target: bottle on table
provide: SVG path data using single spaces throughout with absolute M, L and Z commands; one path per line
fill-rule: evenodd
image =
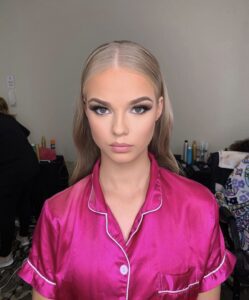
M 45 136 L 42 136 L 41 141 L 41 146 L 42 148 L 46 148 L 46 141 Z
M 51 139 L 50 141 L 50 145 L 51 151 L 52 149 L 55 153 L 56 151 L 56 143 L 55 139 Z
M 186 164 L 187 162 L 187 158 L 188 144 L 188 140 L 186 140 L 184 141 L 183 154 L 183 160 Z
M 192 161 L 195 162 L 197 161 L 197 144 L 195 140 L 194 140 L 192 144 Z
M 204 141 L 203 140 L 200 144 L 200 161 L 205 162 L 206 162 L 207 158 L 208 146 L 208 142 Z
M 189 145 L 187 149 L 187 164 L 190 165 L 192 164 L 192 147 Z

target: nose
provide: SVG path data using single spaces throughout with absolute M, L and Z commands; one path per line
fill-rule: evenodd
M 112 131 L 114 135 L 118 136 L 127 135 L 129 133 L 128 124 L 128 123 L 124 115 L 120 113 L 115 115 L 114 114 L 112 125 Z

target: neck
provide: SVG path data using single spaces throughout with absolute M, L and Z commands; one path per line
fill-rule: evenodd
M 150 168 L 150 160 L 147 153 L 144 155 L 142 155 L 135 160 L 127 163 L 117 163 L 105 157 L 101 157 L 100 176 L 100 182 L 103 190 L 118 190 L 122 193 L 122 190 L 130 190 L 130 191 L 139 189 L 147 187 L 149 182 Z

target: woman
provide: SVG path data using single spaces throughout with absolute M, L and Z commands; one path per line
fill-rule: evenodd
M 15 216 L 18 215 L 20 222 L 20 230 L 17 238 L 21 243 L 22 246 L 29 244 L 28 233 L 31 212 L 30 195 L 32 184 L 32 180 L 39 170 L 39 166 L 37 158 L 32 148 L 27 139 L 30 132 L 13 117 L 9 112 L 8 106 L 4 98 L 0 97 L 0 139 L 1 143 L 0 152 L 0 268 L 6 267 L 10 265 L 14 262 L 11 250 L 15 232 Z
M 169 149 L 169 141 L 172 124 L 172 113 L 168 97 L 158 63 L 151 53 L 139 45 L 128 41 L 117 41 L 100 46 L 87 59 L 82 76 L 81 89 L 81 97 L 75 117 L 74 136 L 79 155 L 72 181 L 74 185 L 46 201 L 36 229 L 32 250 L 20 273 L 21 277 L 34 287 L 33 299 L 187 299 L 219 299 L 220 285 L 231 273 L 234 265 L 234 257 L 225 250 L 222 236 L 219 229 L 217 205 L 211 194 L 202 186 L 178 175 L 178 167 Z

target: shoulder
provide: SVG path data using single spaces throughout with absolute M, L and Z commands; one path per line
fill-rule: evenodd
M 210 190 L 201 184 L 197 182 L 182 176 L 174 173 L 164 168 L 160 168 L 161 185 L 166 198 L 167 198 L 178 206 L 185 208 L 189 210 L 200 211 L 198 212 L 205 211 L 212 211 L 213 214 L 215 209 L 217 211 L 217 204 L 215 199 L 213 195 Z
M 209 246 L 212 240 L 213 232 L 218 229 L 219 221 L 219 207 L 212 193 L 204 186 L 194 181 L 166 170 L 160 170 L 161 176 L 161 183 L 163 199 L 163 214 L 167 213 L 169 217 L 177 227 L 181 226 L 186 234 L 189 238 L 189 242 L 194 241 L 201 241 L 202 244 L 199 247 L 203 253 L 207 253 L 206 250 Z
M 0 114 L 0 129 L 1 133 L 9 135 L 9 137 L 10 139 L 13 134 L 14 138 L 16 135 L 21 133 L 22 134 L 26 130 L 28 131 L 25 127 L 18 122 L 13 116 L 1 113 Z M 23 129 L 24 128 L 26 129 Z
M 3 125 L 8 124 L 6 125 L 11 124 L 15 124 L 16 122 L 16 121 L 12 116 L 2 113 L 0 113 L 0 120 L 1 124 L 5 124 Z
M 170 189 L 172 192 L 177 191 L 178 194 L 183 194 L 190 193 L 192 197 L 193 196 L 208 196 L 208 197 L 212 196 L 212 194 L 210 190 L 201 184 L 195 181 L 188 178 L 172 172 L 166 169 L 162 168 L 160 168 L 160 174 L 163 185 L 164 186 L 168 189 Z
M 87 202 L 87 200 L 91 190 L 91 174 L 66 189 L 56 194 L 50 198 L 45 201 L 44 206 L 44 213 L 49 214 L 53 219 L 53 217 L 57 218 L 61 218 L 67 214 L 72 212 L 76 212 L 80 206 L 84 206 Z

